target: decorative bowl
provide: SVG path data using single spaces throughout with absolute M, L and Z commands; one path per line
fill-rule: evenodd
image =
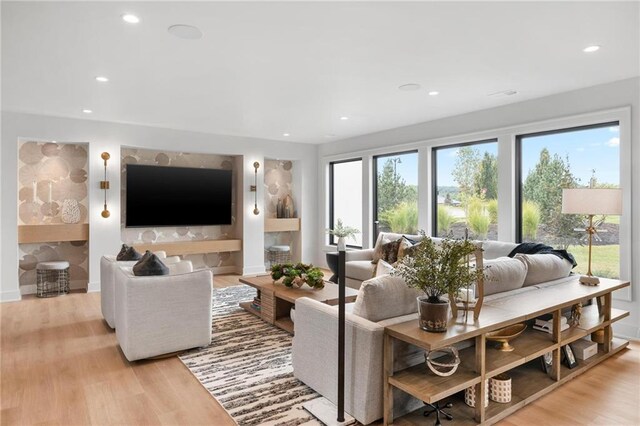
M 501 343 L 497 347 L 498 350 L 503 351 L 513 351 L 515 348 L 508 343 L 517 337 L 524 332 L 527 327 L 526 323 L 519 323 L 486 334 L 486 340 L 493 341 Z

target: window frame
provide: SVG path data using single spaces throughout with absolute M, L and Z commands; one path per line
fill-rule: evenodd
M 437 207 L 438 209 L 438 192 L 437 188 L 438 184 L 437 175 L 437 155 L 439 150 L 452 149 L 478 145 L 481 144 L 495 143 L 499 150 L 499 140 L 497 136 L 492 138 L 446 145 L 441 145 L 432 147 L 431 160 L 431 181 L 432 201 L 431 212 L 432 216 L 431 227 L 431 235 L 437 237 L 438 224 L 437 222 L 438 212 Z
M 559 134 L 585 130 L 615 126 L 621 127 L 620 119 L 616 120 L 576 126 L 558 128 L 541 131 L 518 134 L 515 135 L 515 159 L 514 163 L 515 169 L 514 177 L 515 181 L 515 197 L 514 195 L 515 207 L 514 212 L 515 216 L 514 220 L 515 232 L 515 242 L 519 244 L 522 243 L 522 201 L 523 183 L 522 179 L 523 175 L 522 166 L 522 147 L 523 139 L 531 137 Z M 620 182 L 622 187 L 622 165 L 620 161 L 619 167 L 620 173 Z
M 415 154 L 419 156 L 419 150 L 416 149 L 411 150 L 380 154 L 372 156 L 372 207 L 373 211 L 372 220 L 373 241 L 376 242 L 379 234 L 378 229 L 379 220 L 378 215 L 378 167 L 377 160 L 380 158 L 409 154 Z M 418 157 L 418 170 L 420 166 Z M 419 182 L 418 187 L 419 189 Z
M 334 165 L 339 164 L 360 161 L 364 166 L 363 157 L 355 157 L 342 160 L 338 160 L 329 162 L 329 229 L 333 229 L 335 217 L 334 210 Z M 337 242 L 334 241 L 334 235 L 329 233 L 329 245 L 333 246 L 337 246 Z M 362 249 L 363 246 L 359 246 L 347 244 L 345 245 L 349 248 Z

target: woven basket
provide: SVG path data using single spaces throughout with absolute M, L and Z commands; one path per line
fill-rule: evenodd
M 465 403 L 471 407 L 475 407 L 476 400 L 476 396 L 475 385 L 465 389 Z M 489 402 L 488 385 L 488 378 L 485 382 L 485 390 L 486 388 L 485 394 L 484 407 L 488 407 Z
M 512 393 L 512 380 L 507 374 L 501 374 L 491 378 L 489 382 L 489 392 L 491 400 L 500 403 L 508 403 L 511 401 Z

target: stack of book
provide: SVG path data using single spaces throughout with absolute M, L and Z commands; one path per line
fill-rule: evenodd
M 551 314 L 547 314 L 536 319 L 533 328 L 537 330 L 542 331 L 549 333 L 553 333 L 553 318 Z M 568 320 L 566 316 L 561 316 L 560 320 L 561 328 L 561 332 L 569 328 Z
M 251 304 L 251 307 L 256 310 L 261 310 L 261 299 L 258 297 L 254 297 L 254 298 Z

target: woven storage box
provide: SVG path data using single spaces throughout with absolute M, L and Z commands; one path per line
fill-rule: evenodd
M 475 407 L 476 400 L 476 396 L 475 385 L 465 389 L 465 403 L 471 407 Z M 488 408 L 489 401 L 488 382 L 488 378 L 485 382 L 485 386 L 486 392 L 485 390 L 484 406 Z
M 286 245 L 274 245 L 269 248 L 267 252 L 267 258 L 269 262 L 270 266 L 277 264 L 290 263 L 291 261 L 290 246 Z
M 489 392 L 491 400 L 500 403 L 508 403 L 511 401 L 512 387 L 512 380 L 507 374 L 501 374 L 494 377 L 489 380 Z

